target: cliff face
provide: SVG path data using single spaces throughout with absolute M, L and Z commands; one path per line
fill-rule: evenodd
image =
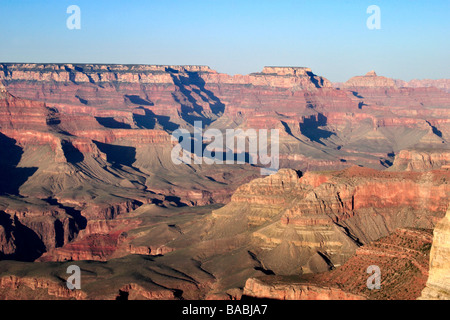
M 246 283 L 243 291 L 243 295 L 251 297 L 282 300 L 365 300 L 365 296 L 348 293 L 336 288 L 322 287 L 310 284 L 294 283 L 278 283 L 271 281 L 268 284 L 261 279 L 250 278 Z
M 99 219 L 109 220 L 135 209 L 144 203 L 157 203 L 162 205 L 205 204 L 217 201 L 226 201 L 234 187 L 233 183 L 252 175 L 252 169 L 245 174 L 242 167 L 237 168 L 238 174 L 229 173 L 226 180 L 221 175 L 224 171 L 208 167 L 203 173 L 200 167 L 188 177 L 190 169 L 178 167 L 172 163 L 170 155 L 173 144 L 169 132 L 162 127 L 138 126 L 133 122 L 135 114 L 139 123 L 154 120 L 144 108 L 130 111 L 116 110 L 111 114 L 105 109 L 80 105 L 74 106 L 58 104 L 58 108 L 48 106 L 49 102 L 35 101 L 14 96 L 2 85 L 0 89 L 0 145 L 2 152 L 0 159 L 0 225 L 0 256 L 4 259 L 34 260 L 44 253 L 64 246 L 77 237 L 78 233 L 86 227 L 89 221 Z M 58 259 L 66 259 L 71 257 L 103 259 L 116 249 L 115 240 L 106 239 L 100 247 L 114 241 L 109 250 L 81 249 L 74 253 L 62 254 Z M 28 69 L 20 81 L 30 84 L 35 74 Z M 202 188 L 192 187 L 206 176 L 211 177 Z M 187 183 L 166 180 L 167 172 Z M 46 81 L 43 72 L 36 81 Z M 131 121 L 133 127 L 123 127 Z M 67 83 L 61 82 L 61 86 L 65 87 Z M 192 72 L 201 72 L 194 68 Z
M 414 79 L 412 80 L 407 82 L 402 80 L 395 80 L 397 86 L 400 87 L 410 87 L 414 88 L 433 87 L 440 89 L 448 93 L 450 93 L 450 80 L 448 79 L 424 79 L 420 80 L 418 79 Z
M 450 208 L 446 215 L 435 227 L 434 232 L 433 242 L 430 255 L 430 267 L 428 280 L 420 298 L 421 299 L 431 299 L 450 300 L 450 220 Z
M 27 277 L 6 276 L 4 277 L 0 277 L 0 297 L 2 300 L 17 299 L 24 299 L 34 300 L 35 297 L 34 293 L 39 290 L 44 290 L 44 294 L 43 299 L 60 299 L 69 300 L 71 299 L 82 300 L 86 298 L 86 294 L 84 292 L 77 290 L 69 290 L 63 283 L 59 283 L 46 279 Z M 22 295 L 15 295 L 16 291 L 24 289 L 22 288 L 27 288 L 34 292 L 26 297 Z
M 195 268 L 195 263 L 189 260 L 175 266 L 161 256 L 152 258 L 136 255 L 130 255 L 119 259 L 111 259 L 107 262 L 87 261 L 72 261 L 64 263 L 46 262 L 32 263 L 34 264 L 14 261 L 2 261 L 2 268 L 0 272 L 0 299 L 17 300 L 23 299 L 32 300 L 46 299 L 109 300 L 161 299 L 166 300 L 189 299 L 201 299 L 210 288 L 211 282 L 211 276 Z M 70 275 L 66 273 L 69 265 L 78 265 L 81 270 L 81 277 L 80 281 L 81 289 L 69 290 L 66 285 L 66 280 Z
M 120 65 L 80 64 L 76 65 L 70 64 L 12 64 L 4 63 L 0 67 L 6 81 L 10 80 L 21 81 L 47 81 L 85 83 L 112 82 L 116 81 L 120 83 L 137 83 L 170 84 L 174 85 L 176 81 L 172 76 L 174 74 L 180 74 L 184 76 L 189 73 L 196 73 L 202 78 L 206 78 L 211 82 L 216 83 L 239 84 L 251 83 L 263 85 L 277 86 L 277 82 L 280 87 L 285 86 L 291 81 L 290 86 L 294 86 L 296 78 L 307 87 L 311 88 L 324 86 L 327 87 L 331 86 L 328 80 L 313 74 L 311 68 L 293 67 L 266 67 L 259 73 L 253 73 L 247 76 L 239 75 L 231 76 L 219 73 L 211 69 L 207 66 L 191 66 L 187 65 L 183 66 L 169 65 Z M 318 82 L 322 84 L 316 86 L 311 82 Z M 306 78 L 302 82 L 300 78 Z
M 266 269 L 271 270 L 277 274 L 308 273 L 322 271 L 341 265 L 353 254 L 359 246 L 388 235 L 399 227 L 431 228 L 443 216 L 447 206 L 450 189 L 448 183 L 449 173 L 443 170 L 425 173 L 385 172 L 356 167 L 335 172 L 309 172 L 301 177 L 293 170 L 281 170 L 276 174 L 266 178 L 256 179 L 250 183 L 239 187 L 226 206 L 212 213 L 211 226 L 205 235 L 207 239 L 227 238 L 242 234 L 248 234 L 253 246 L 253 251 Z
M 85 300 L 91 298 L 82 290 L 69 290 L 64 282 L 61 283 L 44 278 L 32 277 L 5 276 L 0 278 L 0 300 Z M 178 300 L 173 290 L 149 290 L 135 283 L 129 283 L 120 288 L 117 292 L 108 292 L 96 297 L 97 299 L 110 300 L 120 300 L 125 298 L 127 300 Z
M 374 300 L 382 299 L 399 300 L 413 300 L 420 296 L 428 277 L 429 253 L 432 240 L 432 231 L 421 229 L 398 229 L 390 235 L 368 244 L 364 245 L 357 249 L 354 255 L 343 265 L 331 271 L 307 275 L 283 277 L 277 276 L 265 276 L 249 279 L 246 283 L 242 294 L 259 298 L 312 300 L 313 299 L 326 300 L 330 299 L 339 300 L 369 299 Z M 371 290 L 367 288 L 367 280 L 370 275 L 366 271 L 371 264 L 380 267 L 381 285 L 380 289 Z
M 48 250 L 65 245 L 75 238 L 79 230 L 83 227 L 81 221 L 75 216 L 69 214 L 61 208 L 51 205 L 41 200 L 25 200 L 18 198 L 8 198 L 3 195 L 0 199 L 0 221 L 1 225 L 0 232 L 0 258 L 32 261 Z
M 344 265 L 329 272 L 316 274 L 305 277 L 308 282 L 317 285 L 336 287 L 353 294 L 365 296 L 369 299 L 382 300 L 413 300 L 418 298 L 425 285 L 428 274 L 429 261 L 432 238 L 431 229 L 408 229 L 399 228 L 387 236 L 359 247 L 351 258 L 346 261 Z M 367 279 L 371 276 L 367 272 L 367 268 L 372 265 L 377 265 L 380 269 L 381 288 L 372 290 L 367 288 Z
M 450 153 L 446 150 L 431 150 L 427 151 L 411 150 L 401 150 L 394 160 L 393 166 L 389 168 L 389 170 L 396 171 L 426 171 L 436 169 L 450 169 Z
M 361 76 L 356 76 L 350 79 L 346 82 L 344 83 L 344 87 L 396 87 L 395 81 L 392 79 L 376 75 L 375 71 L 371 71 L 366 74 L 367 75 Z
M 0 78 L 12 96 L 39 101 L 42 106 L 29 109 L 5 107 L 0 109 L 2 128 L 28 129 L 30 136 L 16 130 L 8 131 L 9 136 L 24 143 L 52 141 L 53 147 L 58 149 L 58 139 L 68 140 L 80 153 L 93 148 L 87 137 L 115 144 L 119 142 L 110 131 L 123 130 L 124 134 L 122 143 L 135 148 L 133 136 L 150 134 L 136 129 L 161 130 L 169 133 L 179 127 L 189 129 L 195 120 L 223 129 L 230 128 L 276 128 L 280 130 L 280 160 L 282 166 L 305 170 L 324 168 L 341 168 L 354 164 L 363 164 L 379 169 L 389 165 L 400 150 L 417 146 L 448 148 L 446 141 L 450 133 L 449 113 L 450 99 L 448 93 L 433 87 L 397 87 L 393 81 L 370 72 L 365 76 L 352 78 L 339 90 L 333 88 L 327 79 L 316 75 L 309 68 L 291 67 L 265 67 L 261 72 L 231 76 L 219 73 L 205 66 L 102 65 L 98 64 L 9 64 L 0 64 Z M 64 135 L 47 137 L 45 124 Z
M 430 232 L 400 227 L 432 227 L 443 215 L 448 204 L 448 171 L 416 172 L 384 172 L 363 168 L 351 168 L 343 171 L 311 172 L 303 174 L 293 170 L 283 169 L 271 176 L 255 180 L 238 188 L 229 204 L 211 214 L 181 207 L 178 214 L 148 203 L 134 208 L 131 204 L 125 204 L 96 215 L 97 209 L 92 209 L 86 226 L 74 240 L 41 256 L 34 266 L 47 271 L 46 261 L 63 261 L 68 260 L 96 274 L 107 272 L 106 278 L 120 271 L 123 277 L 131 274 L 136 277 L 119 283 L 103 292 L 85 292 L 87 299 L 100 296 L 112 300 L 121 292 L 127 292 L 129 298 L 164 299 L 178 299 L 180 294 L 177 290 L 183 290 L 183 297 L 201 297 L 239 298 L 236 287 L 244 287 L 243 294 L 247 296 L 281 299 L 415 299 L 424 287 L 428 273 L 429 250 L 432 238 Z M 381 266 L 383 291 L 369 291 L 365 285 L 368 276 L 364 269 L 373 264 Z M 270 273 L 290 276 L 283 281 L 253 278 Z M 155 281 L 160 276 L 160 283 L 171 290 L 148 287 L 147 277 Z M 4 287 L 10 297 L 22 294 L 20 285 L 13 288 L 8 285 Z M 6 274 L 28 274 L 20 269 L 29 266 L 6 267 Z M 140 264 L 146 265 L 136 274 L 127 269 L 132 266 L 140 268 Z M 84 264 L 85 259 L 104 261 L 100 265 L 94 261 Z M 292 281 L 291 277 L 304 273 L 299 280 Z M 129 263 L 128 259 L 144 259 Z M 64 262 L 54 265 L 63 268 Z M 88 287 L 102 287 L 100 283 Z M 175 265 L 181 269 L 173 271 Z M 10 246 L 6 241 L 5 250 Z

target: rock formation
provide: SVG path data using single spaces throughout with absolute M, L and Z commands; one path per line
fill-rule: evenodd
M 450 259 L 449 261 L 450 253 L 450 208 L 446 215 L 435 227 L 434 232 L 433 242 L 430 255 L 430 267 L 428 280 L 420 298 L 423 299 L 431 299 L 450 300 Z
M 302 300 L 319 299 L 347 300 L 360 299 L 368 299 L 413 300 L 419 297 L 428 277 L 429 253 L 432 240 L 431 230 L 417 229 L 398 229 L 388 236 L 358 248 L 353 256 L 343 265 L 331 271 L 309 275 L 284 277 L 271 275 L 248 279 L 246 283 L 242 294 L 259 298 L 288 299 L 298 299 Z M 367 284 L 368 275 L 367 268 L 372 265 L 380 267 L 381 285 L 380 289 L 368 289 Z
M 344 87 L 396 87 L 395 81 L 392 79 L 380 76 L 377 76 L 376 72 L 372 70 L 367 73 L 363 76 L 356 76 L 350 79 L 346 82 L 345 81 Z
M 434 87 L 442 90 L 448 93 L 450 93 L 450 80 L 448 79 L 414 79 L 410 81 L 396 80 L 395 81 L 396 85 L 399 87 L 410 87 L 415 88 Z
M 395 158 L 393 165 L 388 169 L 394 171 L 426 171 L 436 169 L 450 169 L 450 152 L 447 150 L 441 150 L 403 150 L 398 153 Z
M 359 246 L 388 235 L 399 227 L 432 228 L 446 210 L 450 189 L 448 184 L 449 172 L 445 170 L 425 173 L 382 172 L 358 167 L 353 167 L 344 171 L 320 173 L 308 172 L 303 176 L 292 170 L 282 169 L 276 174 L 265 178 L 255 179 L 251 183 L 239 187 L 226 206 L 213 212 L 210 227 L 205 235 L 206 239 L 233 237 L 239 234 L 248 233 L 253 245 L 253 251 L 264 267 L 278 274 L 308 273 L 328 270 L 343 264 L 356 250 Z
M 106 129 L 132 131 L 126 135 L 141 134 L 137 129 L 159 129 L 169 133 L 179 127 L 190 128 L 194 120 L 200 120 L 207 125 L 214 123 L 215 128 L 276 128 L 280 130 L 280 161 L 283 166 L 299 169 L 341 168 L 353 164 L 362 164 L 379 169 L 389 165 L 398 151 L 418 146 L 448 148 L 446 141 L 450 133 L 447 108 L 450 104 L 449 94 L 433 87 L 409 87 L 397 88 L 390 79 L 377 76 L 372 72 L 362 77 L 356 77 L 340 90 L 334 89 L 327 79 L 313 74 L 310 68 L 288 67 L 265 67 L 262 72 L 231 76 L 219 73 L 205 66 L 102 65 L 98 64 L 7 64 L 0 64 L 0 78 L 13 96 L 42 102 L 46 104 L 39 117 L 35 113 L 17 118 L 13 113 L 4 120 L 5 126 L 18 126 L 29 117 L 38 124 L 46 120 L 52 129 L 64 134 L 58 138 L 68 140 L 76 149 L 91 150 L 96 149 L 87 137 L 95 133 L 94 137 L 112 135 Z M 40 131 L 31 133 L 37 141 L 54 140 L 54 148 L 58 148 L 58 139 L 46 136 Z M 25 142 L 27 137 L 21 132 L 10 131 L 10 136 Z
M 251 278 L 246 282 L 243 293 L 245 295 L 251 297 L 282 300 L 365 300 L 365 297 L 345 292 L 336 288 L 322 287 L 314 285 L 291 282 L 289 283 L 277 283 L 272 280 L 268 283 L 264 283 L 264 278 L 260 279 Z

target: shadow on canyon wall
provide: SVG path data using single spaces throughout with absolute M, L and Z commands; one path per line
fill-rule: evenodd
M 181 117 L 187 122 L 193 125 L 195 121 L 202 121 L 204 125 L 208 125 L 213 121 L 212 117 L 216 118 L 221 116 L 225 109 L 225 105 L 221 102 L 219 98 L 215 96 L 213 92 L 205 88 L 205 81 L 199 76 L 198 72 L 186 72 L 187 76 L 180 75 L 178 71 L 168 67 L 167 70 L 170 74 L 176 87 L 176 92 L 172 94 L 174 98 L 181 106 Z M 205 110 L 202 106 L 198 104 L 196 98 L 192 95 L 192 91 L 201 98 L 203 102 L 208 103 L 210 110 Z
M 0 224 L 3 228 L 7 242 L 13 239 L 16 248 L 14 254 L 5 254 L 0 251 L 0 260 L 16 260 L 32 262 L 43 254 L 47 250 L 43 242 L 35 232 L 23 224 L 14 215 L 14 218 L 2 211 L 0 211 Z
M 303 135 L 307 137 L 312 141 L 325 145 L 320 139 L 327 139 L 335 133 L 319 128 L 327 125 L 327 117 L 319 112 L 317 116 L 313 115 L 309 117 L 303 119 L 303 123 L 300 123 L 300 130 Z
M 130 125 L 116 120 L 112 117 L 95 117 L 98 123 L 104 127 L 112 129 L 131 129 L 131 127 Z
M 23 148 L 17 145 L 15 140 L 1 133 L 0 134 L 0 194 L 9 194 L 18 195 L 20 186 L 21 186 L 37 171 L 38 167 L 16 167 L 20 162 L 23 152 Z
M 127 146 L 114 145 L 100 142 L 93 140 L 93 141 L 101 152 L 105 153 L 107 157 L 107 161 L 116 166 L 120 168 L 123 165 L 131 167 L 136 160 L 136 148 Z
M 133 114 L 133 118 L 135 122 L 140 128 L 149 129 L 154 129 L 157 123 L 162 126 L 163 130 L 171 132 L 177 129 L 179 125 L 170 121 L 170 117 L 166 116 L 157 115 L 152 111 L 148 109 L 141 106 L 141 107 L 137 108 L 144 110 L 145 115 Z

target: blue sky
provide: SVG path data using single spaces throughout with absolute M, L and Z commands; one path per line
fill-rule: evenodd
M 43 62 L 169 64 L 193 64 L 208 65 L 217 71 L 232 74 L 245 74 L 259 71 L 266 65 L 310 66 L 314 73 L 321 75 L 332 81 L 345 81 L 352 76 L 363 74 L 373 69 L 380 75 L 406 80 L 429 78 L 434 79 L 450 77 L 450 0 L 413 1 L 409 0 L 371 1 L 320 0 L 314 1 L 252 0 L 205 0 L 199 1 L 155 0 L 69 0 L 0 0 L 0 62 Z M 81 30 L 70 30 L 66 27 L 67 7 L 74 4 L 81 8 Z M 381 30 L 370 30 L 366 27 L 367 7 L 374 4 L 381 8 Z

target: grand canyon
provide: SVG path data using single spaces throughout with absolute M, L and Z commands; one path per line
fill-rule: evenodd
M 242 75 L 219 73 L 207 66 L 170 65 L 0 63 L 0 299 L 88 299 L 236 300 L 255 299 L 307 300 L 323 299 L 380 300 L 450 299 L 450 79 L 404 81 L 379 75 L 374 71 L 352 77 L 345 82 L 331 82 L 307 67 L 266 66 L 259 72 Z M 279 129 L 279 171 L 262 177 L 259 164 L 243 163 L 225 164 L 175 164 L 170 156 L 175 143 L 171 133 L 178 129 L 193 131 L 195 121 L 201 121 L 204 129 L 216 129 L 224 133 L 229 129 Z M 81 289 L 70 290 L 66 285 L 67 269 L 72 264 L 81 268 Z M 369 289 L 367 267 L 377 265 L 381 271 L 381 289 Z M 236 156 L 246 150 L 226 150 Z

